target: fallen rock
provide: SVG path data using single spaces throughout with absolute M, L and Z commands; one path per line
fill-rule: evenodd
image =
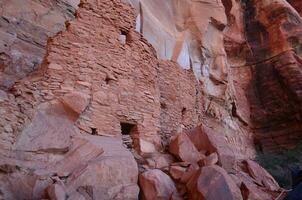
M 249 182 L 244 181 L 243 183 L 242 181 L 241 187 L 240 187 L 242 195 L 244 200 L 271 200 L 272 198 L 273 197 L 266 192 L 265 192 L 259 188 L 254 184 Z
M 61 185 L 57 184 L 54 184 L 52 185 L 47 188 L 47 192 L 48 196 L 50 199 L 51 200 L 65 200 L 66 198 L 66 194 L 63 187 Z
M 218 161 L 218 156 L 216 152 L 211 154 L 210 155 L 203 159 L 198 162 L 199 166 L 204 167 L 202 166 L 206 166 L 215 165 Z
M 269 200 L 274 199 L 274 195 L 276 195 L 276 194 L 268 192 L 266 188 L 260 186 L 255 183 L 253 178 L 250 177 L 249 174 L 248 174 L 243 171 L 239 171 L 236 173 L 230 174 L 230 176 L 234 181 L 238 187 L 240 189 L 244 200 Z M 279 195 L 278 193 L 277 196 Z
M 138 166 L 132 154 L 127 149 L 123 147 L 121 139 L 115 138 L 87 135 L 79 137 L 86 140 L 93 146 L 103 149 L 104 152 L 98 156 L 92 159 L 84 165 L 80 164 L 66 180 L 66 191 L 68 195 L 73 193 L 79 189 L 77 188 L 84 188 L 82 195 L 86 195 L 87 188 L 89 186 L 88 195 L 93 196 L 93 199 L 109 200 L 114 199 L 137 199 L 138 197 L 139 189 L 137 185 L 138 173 Z M 92 156 L 94 155 L 89 148 L 78 149 L 79 154 Z
M 34 194 L 33 195 L 34 190 L 33 189 L 36 183 L 38 177 L 33 175 L 34 176 L 31 176 L 24 174 L 20 172 L 18 172 L 5 176 L 1 176 L 0 183 L 1 193 L 0 195 L 1 199 L 13 200 L 16 199 L 32 199 Z
M 76 169 L 94 160 L 104 153 L 103 147 L 102 149 L 100 145 L 95 144 L 88 140 L 84 137 L 80 138 L 81 137 L 76 137 L 72 139 L 72 144 L 69 152 L 65 154 L 64 158 L 56 162 L 54 162 L 48 165 L 46 169 L 41 170 L 37 170 L 36 173 L 38 173 L 42 175 L 51 173 L 55 173 L 59 175 L 60 176 L 68 176 L 73 173 Z
M 222 134 L 219 134 L 215 132 L 211 129 L 207 127 L 201 125 L 187 132 L 187 134 L 198 150 L 199 151 L 205 150 L 209 153 L 217 153 L 219 158 L 219 163 L 225 170 L 230 171 L 232 170 L 236 162 L 235 155 L 232 149 L 227 144 L 225 139 Z
M 197 163 L 201 158 L 202 160 L 202 154 L 198 152 L 198 151 L 187 135 L 184 133 L 180 133 L 182 134 L 177 135 L 171 142 L 169 146 L 169 151 L 179 159 L 182 161 L 193 163 Z
M 243 162 L 246 164 L 246 165 L 248 172 L 251 177 L 255 179 L 256 182 L 260 185 L 262 185 L 268 189 L 272 191 L 276 191 L 280 189 L 280 187 L 273 177 L 263 168 L 257 163 L 251 160 L 247 160 Z
M 139 140 L 139 148 L 140 146 L 139 150 L 142 154 L 147 153 L 152 153 L 156 152 L 156 149 L 154 144 L 148 141 L 141 138 Z
M 139 184 L 142 191 L 143 197 L 146 200 L 162 200 L 175 199 L 179 198 L 179 196 L 175 186 L 174 183 L 170 177 L 160 170 L 156 169 L 152 169 L 154 170 L 149 170 L 143 173 L 139 176 Z
M 68 111 L 64 109 L 64 107 L 61 102 L 57 101 L 51 101 L 53 102 L 44 103 L 38 106 L 37 110 L 30 124 L 23 130 L 16 143 L 14 148 L 19 151 L 38 151 L 42 152 L 63 153 L 67 152 L 71 143 L 70 139 L 76 132 L 76 128 L 74 125 L 75 120 Z
M 74 92 L 76 91 L 69 93 L 65 95 L 61 98 L 61 102 L 65 105 L 64 106 L 73 111 L 78 115 L 79 115 L 85 110 L 89 103 L 89 96 L 85 94 L 80 92 Z
M 29 156 L 25 153 L 19 153 L 15 156 L 12 151 L 9 156 L 13 158 L 1 157 L 1 165 L 6 166 L 5 163 L 8 163 L 7 170 L 8 174 L 3 174 L 0 178 L 0 188 L 5 194 L 4 199 L 45 199 L 43 191 L 46 191 L 54 199 L 61 196 L 60 189 L 56 186 L 49 187 L 53 182 L 60 183 L 64 180 L 66 196 L 69 196 L 71 200 L 78 199 L 100 199 L 102 200 L 121 199 L 133 200 L 138 198 L 139 190 L 137 183 L 138 175 L 138 167 L 132 154 L 127 149 L 123 147 L 121 139 L 117 138 L 88 135 L 78 135 L 71 138 L 71 146 L 68 152 L 57 155 L 49 152 L 38 153 L 30 151 Z M 19 173 L 18 168 L 27 169 L 31 169 L 34 173 L 30 172 Z M 17 168 L 12 165 L 14 162 L 18 166 Z
M 203 200 L 203 199 L 208 200 L 242 200 L 242 198 L 240 190 L 232 179 L 223 168 L 213 165 L 215 166 L 209 166 L 201 168 L 196 175 L 191 178 L 187 184 L 187 187 L 190 199 Z
M 174 180 L 178 180 L 183 176 L 187 169 L 183 167 L 179 166 L 171 166 L 169 170 L 169 173 Z
M 148 162 L 149 167 L 163 170 L 164 171 L 165 169 L 169 169 L 169 167 L 175 160 L 175 158 L 170 154 L 154 153 L 149 155 L 148 154 L 148 158 L 146 158 L 147 164 Z
M 192 177 L 196 175 L 197 174 L 198 174 L 199 169 L 200 169 L 198 165 L 190 165 L 187 169 L 185 173 L 182 176 L 180 180 L 180 183 L 186 184 L 191 178 Z

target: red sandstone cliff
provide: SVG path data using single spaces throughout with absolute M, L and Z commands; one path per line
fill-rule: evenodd
M 302 31 L 301 7 L 299 1 L 271 0 L 238 1 L 234 0 L 210 0 L 202 1 L 180 0 L 173 1 L 145 0 L 82 0 L 80 4 L 77 0 L 55 1 L 0 1 L 0 114 L 0 191 L 3 199 L 137 199 L 140 190 L 142 199 L 271 199 L 283 194 L 275 180 L 255 162 L 251 161 L 255 155 L 255 145 L 265 152 L 294 147 L 302 136 L 302 59 L 301 55 Z

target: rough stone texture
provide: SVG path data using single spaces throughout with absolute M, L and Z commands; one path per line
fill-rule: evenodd
M 146 200 L 161 200 L 176 199 L 178 195 L 178 193 L 174 184 L 170 177 L 163 172 L 157 169 L 147 171 L 141 174 L 139 178 L 139 183 L 142 189 L 143 196 L 142 198 Z
M 198 152 L 198 151 L 187 135 L 185 133 L 181 133 L 174 138 L 169 145 L 169 152 L 175 156 L 180 160 L 186 162 L 192 163 L 196 163 L 200 160 L 202 159 L 202 154 Z
M 66 199 L 66 194 L 63 187 L 58 184 L 53 184 L 55 185 L 52 185 L 48 188 L 47 189 L 48 196 L 50 199 L 51 200 L 62 200 Z
M 0 3 L 0 36 L 1 40 L 0 45 L 0 89 L 8 89 L 19 79 L 24 77 L 39 67 L 45 55 L 48 37 L 53 36 L 58 32 L 65 28 L 64 22 L 71 19 L 74 17 L 74 13 L 80 0 L 44 0 L 40 1 L 32 0 L 2 0 Z
M 225 1 L 229 11 L 226 13 L 228 17 L 228 25 L 225 31 L 225 36 L 224 40 L 228 63 L 230 64 L 230 74 L 235 90 L 235 106 L 234 113 L 237 118 L 253 129 L 247 132 L 253 132 L 254 141 L 258 149 L 264 151 L 277 151 L 281 148 L 292 148 L 301 137 L 301 64 L 301 17 L 285 0 L 269 1 L 252 0 L 239 2 L 233 1 Z M 289 3 L 295 4 L 295 0 Z
M 161 107 L 160 122 L 161 132 L 164 139 L 168 139 L 175 134 L 182 132 L 182 130 L 193 128 L 197 126 L 200 121 L 202 114 L 201 90 L 201 86 L 195 78 L 192 70 L 185 70 L 180 68 L 176 63 L 165 61 L 161 61 L 158 68 L 159 76 L 160 100 Z
M 199 165 L 202 166 L 207 166 L 214 165 L 218 163 L 218 154 L 216 153 L 211 153 L 211 154 L 198 162 Z
M 232 170 L 235 164 L 236 155 L 232 148 L 227 144 L 226 139 L 222 134 L 217 133 L 210 129 L 201 125 L 194 129 L 190 130 L 187 134 L 196 147 L 199 151 L 203 150 L 207 152 L 208 153 L 217 153 L 219 158 L 219 162 L 222 167 L 228 171 Z
M 90 103 L 84 112 L 77 121 L 78 126 L 83 132 L 91 133 L 93 128 L 97 134 L 107 134 L 116 135 L 121 133 L 120 122 L 127 122 L 137 126 L 133 136 L 140 134 L 145 136 L 149 136 L 149 140 L 160 147 L 160 140 L 157 132 L 159 128 L 159 117 L 160 113 L 159 94 L 156 79 L 157 72 L 156 67 L 156 60 L 153 54 L 153 49 L 135 32 L 130 33 L 134 23 L 134 16 L 129 6 L 119 7 L 119 10 L 110 11 L 117 4 L 113 2 L 98 3 L 94 6 L 94 2 L 86 2 L 77 12 L 78 18 L 68 24 L 66 31 L 60 33 L 49 42 L 49 47 L 46 59 L 42 68 L 36 74 L 25 79 L 20 84 L 16 85 L 14 90 L 20 95 L 16 101 L 20 103 L 21 108 L 28 103 L 35 105 L 55 98 L 62 97 L 65 103 L 64 98 L 69 93 L 79 92 L 90 97 Z M 125 45 L 120 44 L 118 38 L 122 31 L 126 31 L 132 39 Z M 101 18 L 92 13 L 96 12 L 104 14 L 110 12 L 111 19 L 110 21 L 105 17 Z M 25 108 L 27 117 L 31 118 L 33 110 L 31 106 Z M 96 24 L 100 25 L 93 30 L 88 28 Z M 18 134 L 17 127 L 12 127 L 14 133 Z M 93 4 L 94 11 L 89 10 Z M 132 49 L 135 49 L 137 53 L 133 53 Z M 21 131 L 24 123 L 21 122 Z M 26 94 L 23 91 L 29 90 Z M 31 83 L 27 86 L 26 87 L 26 83 Z M 34 93 L 33 97 L 29 95 Z
M 267 188 L 272 191 L 275 191 L 279 189 L 280 188 L 278 184 L 270 174 L 258 164 L 256 162 L 249 160 L 247 160 L 246 163 L 248 171 L 248 172 L 252 178 L 253 177 L 258 183 L 259 184 L 261 184 Z
M 135 126 L 130 133 L 136 150 L 145 151 L 140 143 L 152 142 L 157 150 L 162 148 L 162 144 L 166 144 L 170 137 L 181 129 L 188 129 L 194 127 L 203 119 L 209 121 L 210 126 L 217 124 L 223 131 L 219 131 L 227 136 L 227 142 L 231 144 L 247 144 L 234 146 L 241 157 L 250 157 L 253 153 L 251 138 L 246 131 L 242 131 L 242 124 L 233 119 L 229 92 L 214 98 L 205 90 L 204 85 L 199 83 L 194 77 L 192 70 L 182 70 L 177 64 L 168 61 L 159 63 L 154 54 L 154 50 L 134 29 L 135 16 L 129 6 L 113 2 L 107 3 L 84 2 L 77 12 L 77 19 L 67 23 L 67 30 L 60 33 L 50 40 L 47 55 L 41 69 L 14 86 L 12 90 L 13 96 L 1 103 L 8 115 L 12 115 L 1 120 L 1 124 L 6 124 L 3 145 L 8 146 L 16 140 L 22 130 L 31 122 L 37 106 L 41 103 L 57 98 L 63 99 L 63 104 L 71 106 L 69 101 L 64 100 L 64 96 L 77 92 L 87 97 L 89 104 L 77 121 L 77 125 L 83 133 L 87 133 L 103 135 L 119 135 L 121 131 L 120 123 L 128 123 Z M 110 21 L 107 16 L 101 18 L 93 13 L 110 14 Z M 126 39 L 126 44 L 120 43 L 119 39 L 122 34 Z M 88 27 L 100 24 L 92 30 Z M 108 12 L 113 7 L 117 7 L 115 10 Z M 81 112 L 81 109 L 74 112 Z
M 267 188 L 259 186 L 248 174 L 242 171 L 238 172 L 240 173 L 232 174 L 230 175 L 236 184 L 241 190 L 242 196 L 244 200 L 268 200 L 275 199 L 274 194 Z M 277 193 L 277 197 L 279 194 L 280 193 Z
M 282 148 L 292 148 L 301 137 L 301 132 L 302 128 L 301 124 L 301 110 L 302 106 L 301 85 L 302 76 L 301 51 L 302 29 L 302 20 L 298 13 L 284 1 L 270 2 L 253 0 L 255 1 L 245 1 L 245 6 L 244 15 L 247 41 L 250 48 L 250 54 L 247 58 L 248 64 L 250 68 L 252 76 L 250 83 L 251 89 L 249 93 L 249 101 L 251 105 L 251 116 L 256 134 L 256 138 L 260 141 L 264 151 L 273 151 Z
M 122 146 L 121 140 L 114 138 L 109 138 L 98 136 L 82 136 L 78 135 L 70 138 L 70 145 L 67 152 L 50 151 L 32 151 L 20 153 L 20 151 L 12 151 L 9 153 L 6 151 L 1 151 L 1 168 L 7 168 L 6 173 L 1 175 L 0 182 L 1 191 L 4 199 L 38 199 L 45 198 L 44 190 L 48 187 L 47 191 L 53 193 L 57 190 L 55 185 L 51 186 L 53 182 L 58 182 L 64 188 L 64 192 L 73 200 L 72 196 L 79 192 L 85 196 L 87 192 L 95 199 L 137 199 L 139 190 L 137 184 L 138 170 L 137 165 L 131 153 Z M 82 192 L 80 188 L 84 188 Z M 19 181 L 21 183 L 16 185 Z
M 160 59 L 176 61 L 182 68 L 190 70 L 186 74 L 178 72 L 173 65 L 166 62 L 161 62 L 159 71 L 162 72 L 160 77 L 161 99 L 161 129 L 166 136 L 182 128 L 193 128 L 201 122 L 209 121 L 209 126 L 218 122 L 217 129 L 221 128 L 229 143 L 240 152 L 241 155 L 254 155 L 251 139 L 253 133 L 246 127 L 249 117 L 248 113 L 244 113 L 247 119 L 244 119 L 236 110 L 240 103 L 244 104 L 246 109 L 249 105 L 244 97 L 244 93 L 237 93 L 237 88 L 235 88 L 232 74 L 227 61 L 224 41 L 224 32 L 229 20 L 232 16 L 228 16 L 229 12 L 240 12 L 241 7 L 237 1 L 232 2 L 236 7 L 227 1 L 195 1 L 189 0 L 165 1 L 165 4 L 160 1 L 132 0 L 124 0 L 131 3 L 136 8 L 137 16 L 137 25 L 136 30 L 141 32 L 146 39 L 153 45 Z M 232 30 L 232 35 L 239 40 L 244 41 L 244 37 L 234 31 L 240 31 L 243 33 L 243 20 L 237 22 L 236 27 L 229 25 Z M 187 80 L 194 74 L 200 84 L 196 84 Z M 164 126 L 169 122 L 172 126 Z M 240 102 L 235 98 L 240 96 Z M 185 88 L 180 90 L 174 88 Z M 188 123 L 191 119 L 192 123 Z
M 187 184 L 188 189 L 189 191 L 190 199 L 203 200 L 203 199 L 208 200 L 215 200 L 219 199 L 232 200 L 238 200 L 242 199 L 240 190 L 228 174 L 221 168 L 217 166 L 209 166 L 201 169 Z
M 135 157 L 141 172 L 153 168 L 159 168 L 173 176 L 182 195 L 186 196 L 185 184 L 198 172 L 211 168 L 218 168 L 214 161 L 210 167 L 199 166 L 184 162 L 175 164 L 171 157 L 160 155 L 158 151 L 165 151 L 172 136 L 186 132 L 200 154 L 209 154 L 217 152 L 220 165 L 235 176 L 244 198 L 268 199 L 272 197 L 269 192 L 280 189 L 273 179 L 268 181 L 261 178 L 270 176 L 255 164 L 250 164 L 249 172 L 242 169 L 236 171 L 238 159 L 252 158 L 255 154 L 254 142 L 259 150 L 270 151 L 293 147 L 301 138 L 302 123 L 301 60 L 302 23 L 300 1 L 270 0 L 206 0 L 202 1 L 190 0 L 82 0 L 74 19 L 63 25 L 65 21 L 72 18 L 79 0 L 39 0 L 5 0 L 0 3 L 0 167 L 0 187 L 4 199 L 39 199 L 60 194 L 59 184 L 70 199 L 136 199 L 139 191 L 137 186 L 138 170 L 136 162 L 130 152 L 123 147 L 122 138 Z M 217 174 L 222 174 L 224 179 L 229 176 L 219 168 Z M 226 189 L 228 181 L 221 185 Z M 170 177 L 169 182 L 169 186 L 174 184 Z M 262 196 L 255 195 L 259 190 Z

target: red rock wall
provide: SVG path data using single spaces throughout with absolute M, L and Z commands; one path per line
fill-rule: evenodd
M 46 46 L 48 37 L 52 36 L 58 32 L 64 29 L 64 25 L 65 21 L 72 19 L 79 0 L 69 0 L 65 1 L 61 0 L 43 0 L 39 1 L 29 0 L 2 0 L 0 3 L 0 66 L 0 89 L 9 89 L 18 80 L 26 76 L 30 73 L 38 69 L 46 52 Z
M 121 132 L 120 122 L 127 122 L 137 124 L 138 132 L 146 137 L 149 136 L 155 144 L 160 144 L 157 133 L 159 129 L 159 95 L 156 78 L 157 72 L 157 61 L 154 55 L 154 51 L 151 46 L 141 39 L 138 33 L 132 32 L 135 19 L 131 7 L 121 6 L 116 2 L 110 1 L 100 2 L 88 1 L 77 11 L 77 20 L 70 22 L 67 27 L 67 30 L 62 32 L 57 35 L 49 42 L 47 56 L 41 70 L 37 72 L 35 76 L 31 76 L 16 86 L 16 93 L 20 92 L 18 100 L 28 115 L 31 108 L 24 107 L 27 103 L 36 104 L 58 98 L 69 92 L 75 91 L 90 95 L 90 104 L 78 121 L 78 127 L 83 131 L 87 133 L 91 133 L 93 127 L 100 134 L 115 135 Z M 127 33 L 127 44 L 122 44 L 119 40 L 122 31 Z M 29 91 L 25 92 L 26 82 L 30 82 Z M 34 93 L 34 99 L 28 97 L 27 93 Z M 100 13 L 105 17 L 102 17 L 92 13 Z
M 293 146 L 301 139 L 301 94 L 301 54 L 302 18 L 283 0 L 273 2 L 256 0 L 239 2 L 235 0 L 212 1 L 208 0 L 204 2 L 189 1 L 184 13 L 179 5 L 180 13 L 171 25 L 179 28 L 183 15 L 188 17 L 183 24 L 188 33 L 177 30 L 175 48 L 168 49 L 168 45 L 155 42 L 161 50 L 173 52 L 173 61 L 158 60 L 156 51 L 144 37 L 149 29 L 142 31 L 143 35 L 135 31 L 136 11 L 120 0 L 82 0 L 75 18 L 66 24 L 66 29 L 49 39 L 43 64 L 35 72 L 28 75 L 26 70 L 27 64 L 20 68 L 26 72 L 21 77 L 13 76 L 11 81 L 1 80 L 8 84 L 0 92 L 0 154 L 3 158 L 3 165 L 19 162 L 17 166 L 23 169 L 40 170 L 50 176 L 47 167 L 50 163 L 56 163 L 63 158 L 62 165 L 68 164 L 68 153 L 74 142 L 90 139 L 83 151 L 95 150 L 88 145 L 95 140 L 98 147 L 96 153 L 105 155 L 98 160 L 91 154 L 84 163 L 85 165 L 92 160 L 97 168 L 104 157 L 110 155 L 113 162 L 106 170 L 84 169 L 89 171 L 88 176 L 78 176 L 74 174 L 67 178 L 68 186 L 70 178 L 77 180 L 69 194 L 83 185 L 82 181 L 93 182 L 94 188 L 111 188 L 118 186 L 123 188 L 119 193 L 126 195 L 129 189 L 132 196 L 137 196 L 138 190 L 136 185 L 137 171 L 133 156 L 121 146 L 121 122 L 136 125 L 135 132 L 132 138 L 136 147 L 144 153 L 155 153 L 136 155 L 140 165 L 140 170 L 157 165 L 160 159 L 152 164 L 152 159 L 145 159 L 139 156 L 156 155 L 155 149 L 162 150 L 173 135 L 202 124 L 206 131 L 199 133 L 209 135 L 219 150 L 219 157 L 227 164 L 234 164 L 236 160 L 255 156 L 254 140 L 262 145 L 263 150 L 270 151 Z M 91 181 L 95 171 L 101 176 L 111 177 L 108 169 L 121 170 L 121 161 L 117 152 L 127 152 L 126 160 L 132 163 L 128 167 L 134 170 L 121 179 L 130 179 L 119 186 L 119 179 L 122 173 L 113 180 Z M 85 156 L 77 154 L 71 158 L 77 168 L 81 166 L 78 157 L 85 160 Z M 178 58 L 185 59 L 188 69 L 184 70 L 177 64 Z M 2 64 L 3 72 L 18 65 L 7 63 Z M 0 184 L 6 184 L 7 173 L 0 177 Z M 153 34 L 146 39 L 161 37 L 162 32 Z M 187 41 L 186 34 L 194 34 L 191 42 Z M 199 8 L 207 10 L 205 19 Z M 47 39 L 43 32 L 41 37 L 41 44 Z M 166 9 L 170 9 L 173 4 L 167 1 Z M 125 185 L 132 184 L 128 190 L 123 190 Z M 216 6 L 217 10 L 212 13 L 208 11 Z M 190 51 L 183 46 L 192 45 Z M 196 152 L 197 157 L 201 156 L 202 152 Z M 57 178 L 66 179 L 63 171 L 63 175 Z M 42 1 L 41 5 L 48 5 L 46 1 Z M 219 11 L 224 8 L 226 15 Z M 185 151 L 190 146 L 183 146 Z M 144 3 L 145 11 L 149 9 Z
M 226 29 L 224 41 L 229 63 L 231 68 L 230 73 L 234 84 L 237 116 L 250 127 L 257 146 L 262 146 L 262 150 L 267 151 L 273 151 L 285 148 L 293 147 L 301 138 L 301 49 L 301 18 L 293 8 L 289 4 L 282 0 L 273 2 L 267 1 L 245 1 L 239 4 L 234 1 L 224 1 L 230 8 L 228 14 L 228 25 Z
M 276 150 L 282 148 L 289 148 L 295 145 L 302 137 L 301 132 L 302 128 L 301 124 L 302 102 L 301 90 L 302 78 L 301 46 L 302 36 L 302 19 L 286 2 L 281 1 L 265 4 L 263 1 L 247 1 L 245 4 L 245 22 L 247 41 L 250 48 L 250 54 L 247 59 L 252 72 L 252 78 L 250 85 L 249 101 L 251 106 L 251 116 L 256 133 L 256 137 L 260 140 L 265 151 Z
M 300 15 L 301 17 L 302 13 L 302 5 L 301 1 L 297 0 L 287 0 L 291 5 L 291 6 L 295 8 L 296 10 Z
M 176 63 L 168 62 L 160 62 L 156 59 L 154 50 L 134 29 L 135 16 L 132 9 L 117 2 L 98 3 L 93 1 L 84 2 L 77 13 L 77 19 L 68 23 L 67 30 L 58 34 L 49 41 L 47 54 L 41 70 L 24 79 L 13 88 L 10 93 L 3 92 L 3 105 L 5 114 L 1 119 L 1 128 L 5 134 L 1 135 L 2 145 L 8 148 L 16 141 L 26 127 L 30 124 L 39 104 L 57 99 L 74 91 L 88 95 L 91 103 L 77 121 L 77 125 L 83 133 L 106 135 L 120 135 L 121 131 L 120 122 L 126 122 L 136 124 L 140 138 L 154 143 L 158 148 L 169 139 L 169 137 L 182 129 L 189 129 L 201 123 L 207 124 L 225 136 L 225 140 L 235 148 L 239 156 L 251 156 L 253 151 L 249 132 L 244 129 L 244 123 L 232 115 L 232 86 L 221 82 L 214 84 L 209 79 L 206 84 L 200 84 L 195 78 L 192 70 L 182 70 Z M 122 33 L 127 35 L 126 44 L 123 43 Z M 211 92 L 215 92 L 216 87 L 220 88 L 218 93 L 213 96 Z M 100 17 L 95 13 L 99 13 L 104 17 Z M 208 84 L 212 85 L 209 90 Z
M 77 122 L 77 126 L 85 133 L 92 133 L 94 129 L 100 134 L 119 135 L 121 131 L 120 122 L 126 122 L 137 124 L 137 132 L 160 147 L 160 137 L 167 139 L 181 129 L 188 129 L 200 123 L 208 124 L 225 136 L 226 140 L 237 150 L 246 156 L 252 155 L 252 128 L 265 147 L 274 149 L 278 146 L 292 146 L 295 140 L 300 138 L 301 102 L 300 80 L 301 19 L 290 5 L 281 0 L 274 3 L 267 3 L 259 1 L 248 1 L 241 3 L 231 0 L 226 0 L 219 4 L 219 10 L 223 4 L 226 12 L 227 24 L 224 24 L 224 15 L 215 13 L 215 21 L 203 27 L 203 20 L 194 22 L 205 32 L 202 41 L 195 41 L 197 45 L 206 45 L 205 55 L 208 50 L 212 55 L 202 59 L 203 64 L 199 63 L 202 75 L 197 82 L 190 70 L 183 70 L 175 63 L 157 61 L 155 50 L 135 30 L 135 12 L 130 8 L 114 2 L 102 5 L 91 1 L 77 12 L 77 20 L 68 23 L 67 30 L 62 32 L 49 41 L 47 54 L 42 70 L 21 81 L 8 93 L 1 91 L 1 103 L 3 116 L 1 119 L 2 139 L 4 147 L 10 147 L 30 122 L 38 104 L 61 97 L 72 91 L 82 92 L 90 97 L 90 104 Z M 3 75 L 13 67 L 20 66 L 11 62 L 2 64 Z M 194 71 L 196 76 L 195 52 L 189 52 Z M 29 32 L 26 34 L 35 36 L 33 41 L 40 39 L 42 44 L 46 37 Z M 11 86 L 18 77 L 13 77 L 11 81 L 6 82 L 7 78 L 0 78 Z M 190 16 L 194 18 L 200 14 L 193 9 Z M 106 10 L 105 6 L 116 9 L 112 13 Z M 29 71 L 22 65 L 21 69 L 27 72 L 20 77 L 25 76 Z M 15 29 L 9 25 L 4 31 Z M 208 40 L 212 41 L 217 45 L 209 45 Z M 41 5 L 48 6 L 47 2 L 41 2 Z M 127 34 L 125 43 L 123 34 Z M 5 8 L 10 6 L 6 1 Z M 103 17 L 94 14 L 101 13 Z

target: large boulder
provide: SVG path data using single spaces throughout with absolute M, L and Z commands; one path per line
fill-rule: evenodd
M 181 133 L 175 137 L 171 142 L 169 146 L 169 152 L 176 156 L 180 160 L 185 162 L 196 163 L 201 159 L 203 158 L 201 153 L 198 152 L 198 151 L 187 135 L 185 133 Z
M 156 169 L 152 169 L 154 170 L 150 170 L 143 173 L 139 176 L 139 183 L 142 191 L 143 197 L 146 200 L 164 200 L 175 199 L 179 198 L 178 193 L 174 184 L 174 183 L 170 177 L 160 170 Z
M 268 189 L 272 191 L 276 191 L 280 189 L 280 188 L 278 184 L 272 176 L 263 168 L 257 163 L 251 160 L 247 160 L 245 161 L 248 172 L 251 177 L 254 178 L 256 182 L 260 185 L 262 185 Z
M 248 174 L 243 171 L 239 171 L 236 173 L 230 174 L 231 178 L 233 179 L 236 184 L 240 189 L 244 200 L 269 200 L 274 199 L 274 197 L 279 195 L 279 192 L 277 195 L 274 193 L 268 192 L 266 188 L 262 187 L 253 181 L 255 180 L 248 175 L 250 174 Z
M 138 173 L 138 166 L 132 154 L 127 149 L 123 147 L 121 139 L 97 136 L 83 136 L 79 138 L 87 140 L 90 144 L 90 146 L 95 146 L 103 149 L 104 152 L 100 155 L 95 157 L 85 164 L 78 164 L 78 168 L 74 170 L 72 174 L 66 179 L 66 191 L 68 195 L 72 194 L 80 188 L 90 188 L 89 190 L 93 199 L 105 200 L 116 199 L 121 199 L 134 200 L 138 198 L 139 189 L 137 185 Z M 90 151 L 90 149 L 87 145 L 87 148 L 78 149 L 79 156 L 83 155 L 83 157 L 93 156 L 94 153 Z M 71 165 L 67 163 L 69 159 L 66 159 L 66 165 Z
M 203 159 L 198 162 L 199 166 L 203 167 L 204 166 L 215 165 L 218 161 L 218 155 L 216 152 L 211 154 L 210 155 Z
M 214 165 L 213 166 L 209 166 L 201 168 L 196 175 L 191 178 L 187 184 L 187 187 L 190 199 L 199 200 L 217 200 L 221 199 L 226 200 L 241 200 L 242 198 L 240 190 L 232 179 L 223 168 L 218 166 Z
M 219 163 L 225 170 L 230 171 L 234 167 L 236 159 L 235 160 L 235 155 L 233 151 L 226 142 L 225 137 L 224 139 L 223 134 L 219 134 L 214 131 L 213 130 L 213 129 L 201 125 L 187 132 L 188 137 L 189 137 L 199 151 L 207 151 L 208 153 L 212 153 L 216 152 L 218 155 L 219 159 Z
M 269 193 L 264 191 L 255 184 L 254 184 L 250 182 L 244 181 L 243 183 L 242 181 L 241 187 L 240 187 L 242 195 L 244 200 L 271 200 L 273 198 Z
M 77 92 L 73 91 L 75 92 L 71 92 L 67 94 L 66 94 L 60 99 L 61 101 L 67 109 L 69 109 L 75 113 L 77 115 L 79 115 L 85 110 L 89 103 L 89 96 L 85 94 L 80 92 Z
M 70 145 L 67 153 L 63 152 L 58 153 L 51 151 L 43 152 L 15 153 L 14 151 L 10 152 L 6 155 L 0 154 L 0 167 L 5 169 L 5 173 L 1 174 L 0 179 L 0 190 L 4 192 L 3 199 L 44 199 L 46 193 L 50 199 L 59 199 L 65 195 L 69 197 L 68 199 L 85 199 L 89 198 L 103 200 L 120 199 L 135 200 L 138 198 L 139 190 L 137 183 L 138 179 L 138 169 L 137 164 L 132 154 L 124 147 L 120 138 L 116 138 L 88 135 L 76 135 L 70 137 Z M 53 179 L 60 185 L 53 184 Z M 20 169 L 23 169 L 21 174 Z
M 50 199 L 51 200 L 65 200 L 66 198 L 66 194 L 63 187 L 61 185 L 57 184 L 54 184 L 52 185 L 47 188 L 47 192 L 48 196 Z
M 75 135 L 76 129 L 74 123 L 76 119 L 73 116 L 69 111 L 65 109 L 62 103 L 58 101 L 52 101 L 39 105 L 35 114 L 30 124 L 23 130 L 21 134 L 18 138 L 14 148 L 19 151 L 25 151 L 56 152 L 60 152 L 62 153 L 67 152 L 70 145 L 70 136 Z

